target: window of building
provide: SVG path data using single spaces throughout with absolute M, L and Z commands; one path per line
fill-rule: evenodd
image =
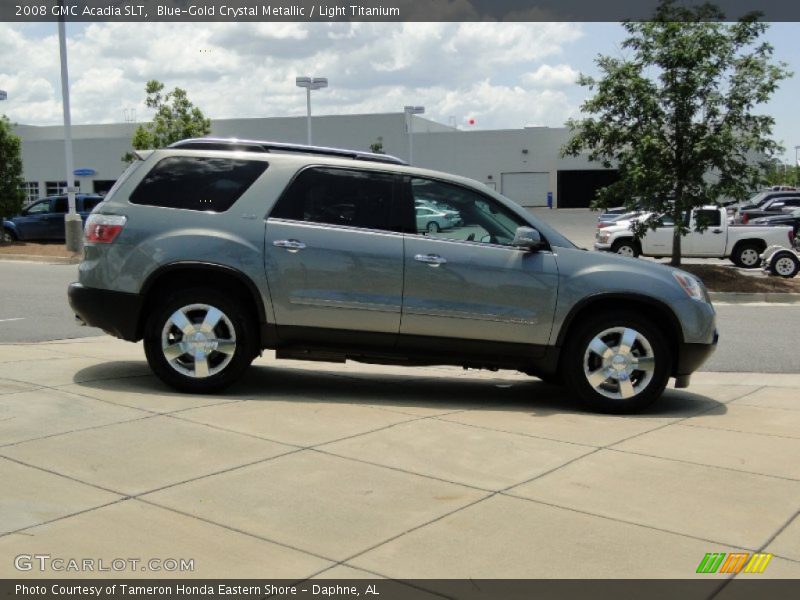
M 144 178 L 131 195 L 130 203 L 137 204 L 199 211 L 222 212 L 228 210 L 268 167 L 267 162 L 240 159 L 197 157 L 169 157 L 160 161 Z
M 39 199 L 39 182 L 24 182 L 21 187 L 21 188 L 25 195 L 25 205 L 29 204 Z
M 393 223 L 392 210 L 393 192 L 397 178 L 393 175 L 368 171 L 316 167 L 307 169 L 300 174 L 282 196 L 271 213 L 270 217 L 325 224 L 383 230 L 399 230 Z
M 48 181 L 45 183 L 46 191 L 46 196 L 53 196 L 67 193 L 67 181 Z M 73 184 L 76 189 L 80 189 L 80 183 L 81 182 L 77 181 Z

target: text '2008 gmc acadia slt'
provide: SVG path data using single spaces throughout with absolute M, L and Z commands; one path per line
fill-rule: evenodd
M 470 179 L 407 166 L 394 157 L 334 149 L 205 138 L 180 142 L 169 148 L 142 153 L 87 221 L 85 251 L 78 282 L 69 287 L 70 303 L 79 319 L 127 341 L 143 340 L 149 366 L 167 384 L 187 392 L 215 392 L 236 381 L 262 349 L 275 349 L 278 358 L 416 365 L 448 364 L 473 368 L 512 369 L 568 385 L 574 395 L 598 410 L 617 412 L 637 410 L 658 399 L 671 376 L 681 388 L 715 348 L 715 313 L 702 283 L 686 272 L 636 259 L 583 250 L 503 196 Z M 420 198 L 459 215 L 458 224 L 439 231 L 418 230 L 414 202 Z

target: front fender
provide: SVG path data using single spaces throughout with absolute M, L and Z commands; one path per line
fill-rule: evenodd
M 559 249 L 557 257 L 560 277 L 558 300 L 550 343 L 554 345 L 562 345 L 567 328 L 581 309 L 598 300 L 636 300 L 659 308 L 671 320 L 670 325 L 679 332 L 681 343 L 709 343 L 713 339 L 715 328 L 714 311 L 710 304 L 689 299 L 672 276 L 673 268 L 648 261 L 605 253 L 583 251 L 574 249 Z

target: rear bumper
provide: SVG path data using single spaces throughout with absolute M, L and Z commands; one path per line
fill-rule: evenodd
M 680 344 L 678 355 L 678 363 L 675 372 L 675 376 L 681 376 L 690 375 L 705 363 L 705 362 L 715 350 L 719 339 L 719 334 L 715 330 L 714 335 L 713 342 L 709 344 L 686 343 Z
M 78 283 L 71 283 L 68 289 L 69 302 L 77 318 L 87 325 L 100 328 L 111 335 L 129 341 L 138 341 L 139 321 L 142 308 L 142 297 L 136 294 L 86 287 Z

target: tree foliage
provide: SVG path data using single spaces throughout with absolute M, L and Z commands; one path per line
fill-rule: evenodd
M 147 107 L 155 110 L 153 120 L 145 126 L 138 126 L 132 138 L 132 148 L 137 149 L 153 149 L 162 148 L 182 139 L 207 136 L 211 131 L 210 119 L 206 118 L 201 110 L 195 106 L 188 98 L 186 91 L 177 87 L 173 91 L 163 94 L 164 84 L 155 80 L 147 81 L 145 89 Z M 122 158 L 128 163 L 134 159 L 132 153 L 128 153 Z
M 383 138 L 379 136 L 375 142 L 370 145 L 370 152 L 378 154 L 384 154 Z
M 623 57 L 599 56 L 596 62 L 602 74 L 598 79 L 582 75 L 578 82 L 596 93 L 581 106 L 584 113 L 593 116 L 568 122 L 572 136 L 561 152 L 567 156 L 588 152 L 588 159 L 619 170 L 619 181 L 599 191 L 593 205 L 596 209 L 623 204 L 630 207 L 641 201 L 657 212 L 670 214 L 674 219 L 672 265 L 680 265 L 681 237 L 689 231 L 681 215 L 693 207 L 714 203 L 721 198 L 745 199 L 763 178 L 763 163 L 782 148 L 770 138 L 775 119 L 753 109 L 769 100 L 781 80 L 791 75 L 784 64 L 772 62 L 773 46 L 761 40 L 768 28 L 755 13 L 733 23 L 723 23 L 724 15 L 712 4 L 686 8 L 666 0 L 661 2 L 651 22 L 623 22 L 628 35 L 622 45 Z M 655 217 L 638 223 L 633 232 L 639 236 L 656 225 Z
M 18 214 L 22 207 L 24 200 L 24 194 L 22 190 L 23 180 L 23 167 L 21 155 L 21 139 L 13 133 L 11 121 L 4 115 L 0 118 L 0 223 L 3 217 L 9 217 Z M 0 234 L 0 244 L 4 238 Z

